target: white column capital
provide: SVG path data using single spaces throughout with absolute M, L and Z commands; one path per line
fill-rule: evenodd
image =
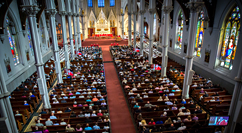
M 46 13 L 51 17 L 55 17 L 56 13 L 57 13 L 56 9 L 46 9 Z
M 139 13 L 140 14 L 142 15 L 143 14 L 147 11 L 145 10 L 140 10 Z
M 152 9 L 148 9 L 148 10 L 150 14 L 154 14 L 156 11 L 156 9 L 154 8 L 150 8 Z
M 202 9 L 204 5 L 204 2 L 196 1 L 194 2 L 188 2 L 187 4 L 187 8 L 189 8 L 191 13 L 200 12 Z
M 25 12 L 27 16 L 34 17 L 35 17 L 37 13 L 38 13 L 40 9 L 39 10 L 38 6 L 34 5 L 23 5 L 21 6 L 22 8 L 22 12 Z
M 173 9 L 173 6 L 163 6 L 162 9 L 162 11 L 166 14 L 170 13 Z
M 66 15 L 66 11 L 59 11 L 59 15 L 64 16 Z

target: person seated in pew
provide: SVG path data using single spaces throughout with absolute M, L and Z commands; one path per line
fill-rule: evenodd
M 140 123 L 139 121 L 139 126 L 146 126 L 147 124 L 145 119 L 142 119 Z
M 98 125 L 97 121 L 93 127 L 93 130 L 99 130 L 100 128 Z
M 83 122 L 88 123 L 90 123 L 94 121 L 88 118 L 90 117 L 86 117 L 85 121 Z
M 76 130 L 72 127 L 71 126 L 69 123 L 68 125 L 67 125 L 65 130 L 68 132 L 74 132 Z
M 176 94 L 172 93 L 169 93 L 168 96 L 174 96 Z
M 45 125 L 43 128 L 43 133 L 49 133 L 49 131 Z
M 40 124 L 40 120 L 37 120 L 37 122 L 35 126 L 44 126 L 41 122 Z
M 188 117 L 184 119 L 183 122 L 188 122 L 192 121 L 192 119 L 190 115 L 188 116 L 186 116 Z
M 29 91 L 29 89 L 26 85 L 24 88 L 24 91 Z
M 219 97 L 216 97 L 216 101 L 220 101 Z
M 63 98 L 61 101 L 61 103 L 67 103 L 67 101 Z
M 165 101 L 169 101 L 169 99 L 167 95 L 164 100 Z
M 158 105 L 152 105 L 148 100 L 147 103 L 143 106 L 146 107 L 156 107 Z
M 165 121 L 164 125 L 165 124 L 172 124 L 173 123 L 170 117 Z
M 186 100 L 184 98 L 181 103 L 182 104 L 186 104 Z
M 71 115 L 70 113 L 70 118 L 76 118 L 76 115 L 74 111 L 72 111 Z
M 15 117 L 16 116 L 21 116 L 23 115 L 18 112 L 20 111 L 16 111 Z
M 50 119 L 49 117 L 48 119 L 45 123 L 46 126 L 52 126 L 53 124 L 53 123 Z
M 181 123 L 181 126 L 176 130 L 185 130 L 186 128 L 185 124 L 183 123 Z
M 76 131 L 82 131 L 83 129 L 82 130 L 82 125 L 78 124 L 76 126 Z
M 192 104 L 188 107 L 191 108 L 196 108 L 196 104 L 195 106 L 193 101 L 189 103 Z
M 103 96 L 101 96 L 99 100 L 100 101 L 101 101 L 105 100 Z
M 211 96 L 219 96 L 218 92 L 213 92 L 215 93 Z
M 155 124 L 153 117 L 150 122 L 149 121 L 148 125 L 156 125 L 156 122 Z
M 177 110 L 177 105 L 175 104 L 173 104 L 172 110 Z
M 67 107 L 65 111 L 66 112 L 71 112 L 71 108 L 69 107 Z
M 53 102 L 53 104 L 58 104 L 59 102 L 56 98 Z
M 185 109 L 187 108 L 183 105 L 178 109 Z
M 198 93 L 204 93 L 204 88 L 201 88 L 201 91 Z
M 163 101 L 163 99 L 161 95 L 158 100 L 157 98 L 157 101 Z
M 64 93 L 63 99 L 68 99 L 68 98 Z
M 53 125 L 60 125 L 56 120 Z
M 160 117 L 167 117 L 167 112 L 163 112 L 163 115 L 162 113 Z
M 189 109 L 186 109 L 186 113 L 185 111 L 184 115 L 191 115 L 191 113 Z
M 61 109 L 59 108 L 58 107 L 57 113 L 62 113 Z
M 215 101 L 215 97 L 212 97 L 212 99 L 208 101 Z
M 51 113 L 50 119 L 57 119 L 57 117 L 53 115 L 55 114 L 53 113 Z
M 179 116 L 185 115 L 182 110 L 183 109 L 179 109 L 179 113 L 176 115 Z
M 36 96 L 34 95 L 30 92 L 29 95 L 31 98 Z
M 24 101 L 24 105 L 28 106 L 29 104 L 28 105 L 27 101 Z
M 169 101 L 166 101 L 165 104 L 168 105 L 173 105 L 173 103 Z
M 195 113 L 197 114 L 202 113 L 202 111 L 200 107 L 198 105 L 196 110 L 195 108 Z
M 137 110 L 134 111 L 137 113 L 141 113 L 142 112 L 141 107 L 140 105 Z
M 83 129 L 86 131 L 93 130 L 93 128 L 88 125 L 90 124 L 87 123 L 85 128 Z

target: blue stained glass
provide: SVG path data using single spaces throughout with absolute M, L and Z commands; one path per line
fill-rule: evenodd
M 98 7 L 104 7 L 105 5 L 104 0 L 98 0 Z
M 111 7 L 115 6 L 115 0 L 110 0 L 110 5 Z
M 88 7 L 93 7 L 93 5 L 92 0 L 88 0 Z

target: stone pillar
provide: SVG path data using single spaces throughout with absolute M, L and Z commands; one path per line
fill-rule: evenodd
M 133 43 L 135 50 L 136 48 L 136 23 L 137 9 L 137 0 L 133 0 L 133 21 L 134 25 L 133 38 Z
M 149 20 L 150 20 L 149 31 L 149 36 L 150 34 L 149 39 L 149 57 L 148 55 L 149 64 L 152 64 L 153 62 L 153 32 L 154 26 L 153 28 L 154 24 L 154 14 L 156 10 L 155 3 L 156 5 L 156 1 L 154 0 L 149 0 L 149 17 L 150 15 Z
M 144 20 L 145 6 L 145 0 L 141 0 L 140 3 L 140 13 L 141 19 L 140 23 L 141 21 L 140 26 L 140 54 L 143 55 L 143 46 L 144 32 Z
M 188 42 L 187 55 L 185 57 L 186 59 L 185 74 L 183 85 L 182 97 L 185 98 L 189 98 L 189 86 L 190 86 L 193 74 L 194 73 L 192 69 L 193 62 L 193 58 L 194 48 L 195 40 L 197 25 L 198 17 L 198 13 L 201 9 L 203 5 L 203 2 L 200 2 L 200 0 L 190 0 L 190 2 L 188 2 L 188 7 L 190 10 L 190 17 L 188 38 Z
M 66 13 L 65 8 L 64 0 L 58 0 L 59 13 L 61 17 L 61 21 L 62 31 L 63 44 L 65 52 L 64 51 L 65 55 L 65 64 L 67 69 L 70 69 L 69 55 L 68 50 L 68 45 L 66 31 L 66 24 L 65 17 Z
M 85 17 L 84 19 L 85 16 L 84 13 L 84 9 L 82 9 L 81 17 L 82 25 L 82 31 L 83 37 L 83 41 L 85 41 L 85 25 L 84 21 Z
M 1 64 L 0 66 L 0 114 L 2 118 L 4 117 L 6 118 L 5 123 L 7 129 L 6 129 L 3 127 L 2 127 L 3 129 L 0 129 L 4 132 L 3 130 L 6 130 L 9 132 L 7 133 L 17 133 L 18 131 L 15 119 L 12 108 L 9 98 L 10 92 L 9 93 L 6 87 L 4 76 L 2 71 Z
M 123 12 L 121 13 L 122 19 L 122 37 L 124 40 L 124 13 Z
M 239 121 L 237 120 L 241 118 L 241 114 L 240 113 L 242 109 L 242 103 L 240 99 L 241 99 L 242 95 L 241 92 L 242 94 L 241 88 L 242 90 L 242 58 L 241 58 L 239 70 L 238 71 L 237 69 L 238 73 L 237 77 L 235 77 L 235 81 L 236 81 L 233 93 L 232 101 L 231 102 L 229 112 L 230 119 L 228 124 L 229 125 L 225 127 L 225 133 L 231 133 L 235 132 L 236 123 Z
M 73 10 L 71 10 L 70 2 L 72 1 L 69 0 L 65 0 L 67 15 L 68 23 L 69 37 L 71 49 L 71 61 L 73 59 L 75 54 L 74 51 L 74 47 L 73 40 L 72 31 L 71 18 L 73 14 Z M 73 25 L 74 27 L 74 24 Z
M 161 63 L 162 68 L 161 75 L 162 77 L 166 77 L 167 64 L 168 58 L 168 45 L 169 35 L 170 19 L 170 12 L 171 12 L 173 8 L 172 5 L 172 1 L 168 0 L 164 0 L 163 9 L 162 9 L 164 13 L 164 24 L 163 33 L 165 33 L 164 36 L 162 44 L 163 49 L 162 54 L 163 55 L 162 58 L 162 65 Z
M 77 12 L 76 18 L 77 30 L 78 44 L 79 47 L 78 48 L 82 47 L 82 45 L 80 33 L 80 16 L 79 12 L 80 14 L 79 9 L 79 0 L 76 0 L 76 14 Z
M 37 70 L 38 75 L 38 79 L 37 80 L 40 93 L 42 97 L 43 105 L 45 109 L 49 109 L 51 108 L 49 98 L 46 82 L 45 74 L 43 65 L 44 65 L 40 49 L 40 44 L 39 35 L 37 31 L 36 14 L 38 13 L 39 9 L 36 1 L 28 0 L 23 0 L 22 11 L 26 12 L 29 21 L 30 29 L 32 40 L 33 47 L 34 51 L 35 63 Z
M 131 42 L 132 39 L 131 34 L 132 29 L 131 26 L 131 21 L 132 9 L 131 0 L 128 0 L 128 45 L 132 45 Z
M 72 3 L 73 18 L 73 25 L 74 33 L 75 47 L 75 52 L 77 56 L 78 52 L 78 48 L 79 48 L 78 44 L 77 31 L 76 18 L 78 14 L 76 12 L 76 5 L 74 4 L 76 4 L 75 0 L 73 0 Z
M 53 49 L 55 62 L 55 66 L 57 77 L 59 83 L 63 83 L 61 68 L 60 63 L 59 50 L 57 38 L 56 29 L 55 19 L 55 15 L 57 12 L 55 8 L 55 5 L 54 0 L 46 0 L 46 8 L 47 6 L 46 12 L 49 16 L 51 32 L 52 37 Z

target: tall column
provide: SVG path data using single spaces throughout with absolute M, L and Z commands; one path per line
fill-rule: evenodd
M 55 19 L 55 15 L 57 12 L 55 8 L 55 5 L 54 0 L 46 0 L 46 8 L 47 6 L 46 12 L 49 16 L 50 20 L 50 24 L 52 39 L 53 45 L 53 49 L 55 62 L 55 66 L 57 77 L 59 83 L 63 83 L 62 76 L 61 68 L 60 63 L 59 51 L 57 38 L 56 29 Z
M 124 39 L 124 13 L 122 9 L 121 10 L 122 22 L 122 39 Z
M 73 15 L 70 4 L 71 1 L 69 0 L 65 0 L 67 15 L 68 23 L 69 37 L 71 49 L 71 61 L 73 59 L 75 54 L 74 51 L 74 47 L 73 40 L 72 31 L 71 18 L 72 14 Z
M 133 39 L 133 43 L 135 49 L 136 47 L 136 23 L 137 9 L 137 0 L 133 0 L 133 18 L 134 28 Z
M 35 61 L 38 75 L 38 79 L 37 80 L 40 93 L 42 97 L 43 103 L 43 105 L 45 109 L 49 109 L 51 108 L 49 98 L 46 82 L 45 74 L 43 65 L 44 65 L 40 49 L 40 42 L 39 35 L 37 31 L 36 14 L 38 13 L 39 9 L 36 1 L 28 0 L 23 0 L 22 10 L 25 11 L 28 16 L 29 23 L 33 46 L 34 52 Z
M 163 9 L 162 9 L 164 13 L 164 27 L 163 29 L 164 37 L 162 41 L 164 42 L 162 42 L 163 46 L 162 44 L 163 49 L 162 54 L 163 55 L 162 58 L 162 65 L 161 63 L 162 68 L 161 75 L 162 77 L 166 77 L 167 64 L 168 58 L 168 43 L 169 35 L 170 19 L 170 12 L 171 12 L 173 8 L 172 5 L 172 1 L 170 0 L 164 0 L 163 3 Z
M 82 27 L 82 31 L 83 37 L 83 41 L 85 41 L 85 25 L 84 21 L 85 17 L 84 19 L 85 15 L 84 16 L 85 13 L 83 8 L 82 11 L 81 15 Z
M 82 45 L 80 33 L 80 15 L 79 8 L 80 10 L 79 5 L 79 0 L 76 0 L 76 14 L 77 12 L 76 18 L 77 30 L 78 44 L 79 47 L 78 48 L 82 47 Z
M 140 3 L 140 14 L 141 18 L 140 29 L 140 54 L 143 55 L 143 46 L 144 32 L 144 20 L 145 6 L 145 0 L 141 0 Z
M 235 81 L 236 81 L 233 93 L 232 101 L 231 102 L 229 111 L 228 115 L 230 116 L 230 120 L 229 121 L 228 126 L 226 126 L 225 131 L 225 133 L 231 133 L 235 132 L 236 122 L 237 124 L 238 119 L 241 119 L 241 115 L 240 113 L 242 109 L 242 103 L 240 99 L 241 99 L 242 95 L 241 92 L 242 94 L 241 88 L 242 90 L 242 59 L 241 57 L 240 66 L 238 72 L 238 74 L 236 78 L 235 76 Z
M 131 42 L 132 39 L 131 34 L 131 29 L 132 31 L 131 26 L 131 21 L 132 9 L 131 0 L 128 0 L 128 45 L 132 45 Z
M 1 117 L 5 117 L 6 118 L 5 123 L 7 129 L 5 130 L 8 130 L 8 133 L 17 133 L 18 131 L 16 124 L 15 118 L 13 112 L 11 104 L 9 98 L 10 93 L 8 91 L 6 87 L 6 85 L 4 77 L 1 66 L 0 64 L 0 113 Z
M 68 45 L 66 31 L 66 24 L 65 17 L 66 13 L 65 8 L 64 0 L 58 0 L 59 13 L 61 17 L 62 34 L 63 42 L 65 57 L 65 64 L 67 69 L 70 69 L 69 55 L 68 50 Z
M 72 3 L 73 18 L 73 24 L 74 34 L 75 44 L 75 48 L 76 56 L 78 54 L 78 50 L 79 46 L 78 45 L 77 30 L 76 27 L 77 29 L 76 20 L 77 15 L 76 10 L 76 5 L 74 4 L 76 4 L 75 0 L 73 0 Z
M 188 7 L 190 10 L 190 17 L 188 39 L 188 43 L 187 54 L 185 58 L 186 58 L 185 75 L 183 85 L 182 97 L 185 98 L 189 98 L 189 86 L 190 86 L 193 74 L 192 66 L 193 64 L 193 58 L 194 48 L 196 32 L 197 27 L 196 29 L 198 18 L 198 13 L 201 9 L 203 5 L 203 2 L 200 2 L 200 0 L 190 0 L 190 2 L 188 2 Z
M 156 0 L 149 0 L 149 14 L 150 18 L 149 16 L 150 21 L 149 32 L 150 37 L 149 35 L 149 57 L 148 55 L 149 64 L 152 64 L 153 62 L 153 32 L 154 26 L 153 28 L 154 24 L 154 14 L 156 10 L 155 8 Z

